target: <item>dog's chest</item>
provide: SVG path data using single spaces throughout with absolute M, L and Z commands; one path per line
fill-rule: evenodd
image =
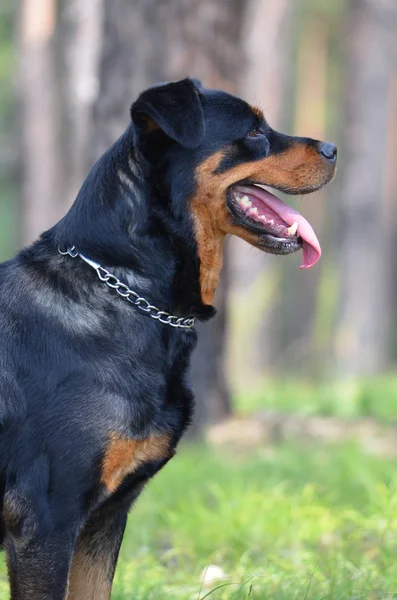
M 109 435 L 109 440 L 103 457 L 101 471 L 101 484 L 104 485 L 108 492 L 112 492 L 116 491 L 126 477 L 134 473 L 141 467 L 149 463 L 163 463 L 170 458 L 172 454 L 171 441 L 170 436 L 166 434 L 152 435 L 144 439 L 130 439 L 123 437 L 116 433 Z
M 128 416 L 123 433 L 116 429 L 109 433 L 105 442 L 101 466 L 100 482 L 110 494 L 115 492 L 126 478 L 138 472 L 140 478 L 145 466 L 149 467 L 147 471 L 153 474 L 174 455 L 175 447 L 191 419 L 193 407 L 193 396 L 188 383 L 186 375 L 192 344 L 190 336 L 188 344 L 183 344 L 180 336 L 172 336 L 167 349 L 163 348 L 162 360 L 167 362 L 161 376 L 154 370 L 146 381 L 150 387 L 135 392 L 133 398 L 126 399 L 126 403 L 133 411 L 126 410 L 124 417 Z M 141 435 L 146 431 L 147 435 Z

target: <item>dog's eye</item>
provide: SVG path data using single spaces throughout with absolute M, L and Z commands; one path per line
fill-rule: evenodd
M 255 154 L 259 154 L 263 157 L 268 156 L 270 149 L 270 144 L 267 133 L 261 128 L 256 128 L 258 129 L 253 129 L 247 133 L 246 142 L 245 142 L 250 151 L 254 152 Z
M 256 137 L 265 136 L 265 133 L 260 129 L 256 129 L 249 132 L 248 131 L 248 136 L 251 137 Z

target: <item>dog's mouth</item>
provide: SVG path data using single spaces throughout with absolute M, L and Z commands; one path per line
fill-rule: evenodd
M 309 268 L 318 262 L 321 256 L 321 248 L 318 240 L 309 222 L 297 211 L 289 206 L 263 186 L 259 184 L 242 185 L 236 184 L 229 188 L 227 198 L 229 208 L 238 224 L 243 226 L 259 236 L 257 245 L 267 251 L 276 254 L 288 254 L 299 250 L 303 250 L 302 262 L 300 268 Z

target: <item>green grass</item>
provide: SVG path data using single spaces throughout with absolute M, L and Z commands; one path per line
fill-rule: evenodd
M 195 448 L 183 447 L 176 458 L 148 486 L 130 517 L 115 580 L 112 600 L 196 600 L 205 598 L 223 600 L 248 598 L 257 600 L 302 600 L 393 599 L 397 594 L 397 466 L 391 462 L 360 453 L 355 447 L 293 446 L 287 445 L 259 450 L 255 455 L 242 457 L 237 447 L 234 454 L 223 454 L 201 447 Z M 209 563 L 221 566 L 225 573 L 225 579 L 200 590 L 201 573 Z M 3 566 L 0 570 L 0 600 L 8 597 Z
M 256 410 L 274 410 L 287 413 L 297 413 L 303 415 L 314 415 L 335 416 L 344 418 L 371 417 L 388 424 L 392 421 L 397 419 L 397 376 L 391 374 L 378 377 L 359 380 L 314 382 L 309 380 L 296 379 L 274 380 L 267 381 L 262 391 L 236 399 L 236 407 L 240 413 L 249 413 Z

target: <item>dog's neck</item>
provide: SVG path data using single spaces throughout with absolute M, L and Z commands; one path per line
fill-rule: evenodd
M 96 163 L 87 177 L 72 207 L 65 217 L 48 233 L 55 246 L 63 249 L 74 246 L 82 253 L 106 267 L 138 292 L 142 292 L 150 301 L 168 309 L 172 313 L 206 319 L 214 314 L 214 308 L 203 304 L 200 293 L 199 275 L 200 271 L 192 230 L 188 241 L 190 223 L 173 219 L 170 212 L 171 203 L 161 196 L 153 169 L 137 150 L 134 144 L 134 131 L 132 125 L 111 148 Z

